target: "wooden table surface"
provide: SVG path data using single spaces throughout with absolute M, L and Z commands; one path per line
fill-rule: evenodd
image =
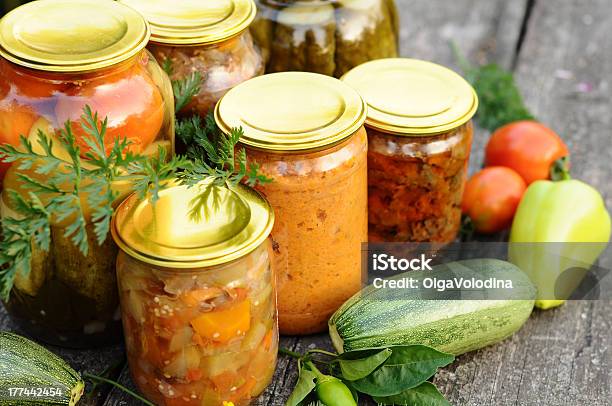
M 403 56 L 430 60 L 458 69 L 448 43 L 453 39 L 472 61 L 493 62 L 514 70 L 527 104 L 539 119 L 557 131 L 564 139 L 572 152 L 573 174 L 597 187 L 602 192 L 608 208 L 612 208 L 612 48 L 609 41 L 612 24 L 612 4 L 606 0 L 398 0 L 402 20 L 401 51 Z M 544 312 L 536 311 L 520 332 L 500 344 L 459 357 L 457 361 L 437 374 L 435 382 L 453 405 L 535 405 L 542 406 L 573 405 L 612 405 L 612 333 L 612 300 L 568 302 L 564 307 Z M 70 351 L 52 348 L 78 369 L 99 372 L 123 358 L 123 348 L 116 347 L 93 351 Z M 283 405 L 297 378 L 296 364 L 281 356 L 273 383 L 254 405 Z M 139 405 L 118 391 L 106 388 L 82 404 L 93 406 Z M 302 352 L 309 347 L 331 348 L 328 337 L 322 335 L 302 338 L 284 337 L 280 345 Z M 484 147 L 489 133 L 477 130 L 471 165 L 472 172 L 481 165 Z M 4 311 L 0 309 L 0 330 L 15 330 Z M 116 376 L 125 384 L 132 385 L 125 367 Z M 612 263 L 601 263 L 609 270 Z

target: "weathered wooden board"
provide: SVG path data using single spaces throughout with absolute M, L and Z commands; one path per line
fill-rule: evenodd
M 77 371 L 98 374 L 105 370 L 108 366 L 116 364 L 120 360 L 124 358 L 124 349 L 120 346 L 116 346 L 93 350 L 72 350 L 48 346 L 49 349 L 64 359 Z M 8 316 L 4 308 L 0 304 L 0 331 L 11 331 L 28 336 L 14 325 Z M 109 388 L 101 388 L 103 389 L 83 400 L 79 405 L 88 406 L 100 405 L 107 396 L 109 392 Z
M 612 103 L 610 96 L 610 84 L 612 80 L 612 51 L 605 37 L 612 23 L 612 9 L 607 1 L 539 1 L 535 2 L 522 48 L 517 61 L 517 78 L 528 105 L 539 119 L 559 132 L 569 145 L 573 155 L 573 176 L 586 180 L 602 191 L 608 207 L 612 207 L 612 185 L 609 180 L 612 173 L 611 147 Z M 612 301 L 593 301 L 571 302 L 561 308 L 545 312 L 536 311 L 524 328 L 510 340 L 493 347 L 460 358 L 459 362 L 439 374 L 435 380 L 454 405 L 609 405 L 612 394 L 610 335 Z M 611 266 L 609 256 L 600 264 L 607 268 Z

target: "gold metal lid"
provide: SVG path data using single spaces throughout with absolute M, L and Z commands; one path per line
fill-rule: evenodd
M 226 263 L 244 256 L 258 247 L 270 234 L 274 221 L 274 214 L 269 204 L 259 193 L 244 185 L 229 188 L 210 185 L 211 181 L 204 181 L 190 188 L 184 185 L 175 184 L 160 192 L 160 199 L 154 205 L 149 199 L 143 200 L 134 194 L 127 198 L 118 208 L 114 217 L 111 229 L 113 237 L 118 246 L 129 255 L 145 263 L 172 268 L 195 268 L 212 266 Z
M 452 130 L 468 122 L 476 112 L 478 105 L 478 99 L 476 93 L 470 84 L 454 71 L 433 63 L 414 59 L 395 58 L 371 61 L 356 67 L 344 75 L 342 80 L 358 91 L 368 103 L 368 114 L 366 125 L 384 132 L 400 135 L 413 135 L 436 134 Z
M 256 11 L 256 6 L 253 0 L 119 0 L 123 3 L 141 12 L 151 25 L 152 33 L 151 41 L 158 43 L 176 45 L 189 45 L 215 43 L 229 38 L 238 34 L 248 28 L 255 17 Z
M 39 70 L 55 72 L 84 72 L 111 66 L 128 59 L 135 55 L 145 47 L 150 37 L 149 27 L 144 18 L 133 9 L 109 0 L 38 0 L 21 6 L 9 13 L 0 20 L 0 55 L 15 64 Z
M 319 148 L 334 144 L 351 135 L 362 126 L 366 118 L 367 108 L 363 100 L 356 91 L 335 78 L 313 73 L 299 72 L 285 72 L 266 75 L 249 80 L 230 90 L 218 103 L 215 110 L 215 118 L 219 127 L 227 134 L 232 128 L 241 127 L 245 131 L 241 143 L 262 149 L 281 151 L 293 151 Z

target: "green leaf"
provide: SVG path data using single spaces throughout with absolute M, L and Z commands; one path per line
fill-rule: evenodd
M 353 358 L 352 356 L 354 352 L 343 353 L 338 359 L 339 364 L 341 369 L 343 378 L 349 381 L 355 381 L 366 377 L 370 374 L 386 361 L 392 355 L 392 349 L 386 348 L 368 356 L 366 352 L 362 351 L 355 351 L 365 357 L 361 358 Z
M 310 394 L 312 393 L 316 386 L 315 382 L 316 376 L 313 372 L 305 368 L 302 368 L 299 376 L 298 381 L 292 393 L 286 402 L 286 406 L 297 406 L 307 399 Z
M 435 374 L 439 367 L 443 367 L 454 361 L 454 355 L 444 353 L 423 345 L 412 345 L 408 346 L 399 346 L 391 347 L 392 353 L 382 366 L 363 379 L 353 381 L 353 386 L 360 392 L 373 396 L 389 396 L 394 395 L 419 385 Z
M 233 128 L 227 136 L 217 126 L 213 115 L 209 114 L 203 122 L 198 116 L 178 120 L 176 128 L 176 134 L 183 144 L 188 146 L 186 155 L 192 161 L 190 166 L 179 176 L 186 185 L 192 186 L 207 178 L 213 178 L 213 183 L 218 186 L 235 185 L 243 181 L 251 187 L 273 181 L 259 172 L 260 167 L 257 163 L 248 161 L 246 151 L 236 147 L 243 134 L 243 130 L 239 128 Z
M 199 93 L 202 85 L 202 75 L 198 72 L 193 72 L 192 74 L 180 80 L 176 80 L 172 82 L 172 85 L 176 101 L 175 106 L 175 111 L 179 112 L 191 102 L 192 98 Z
M 410 406 L 452 406 L 431 382 L 425 382 L 414 388 L 402 392 L 396 395 L 384 397 L 373 397 L 374 401 L 381 405 Z

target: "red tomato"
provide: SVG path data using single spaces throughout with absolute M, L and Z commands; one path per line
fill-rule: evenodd
M 24 97 L 37 99 L 42 98 L 48 98 L 52 96 L 57 92 L 61 92 L 67 89 L 69 85 L 59 74 L 37 72 L 33 73 L 27 69 L 21 68 L 4 61 L 0 63 L 0 75 L 7 85 L 15 86 L 17 95 Z M 0 84 L 0 89 L 3 87 Z
M 31 107 L 18 104 L 14 101 L 0 107 L 0 143 L 10 144 L 14 146 L 18 146 L 20 142 L 19 137 L 21 135 L 28 137 L 31 129 L 38 117 Z M 6 172 L 11 165 L 0 161 L 0 184 Z
M 518 121 L 504 126 L 496 130 L 491 137 L 486 147 L 486 153 L 485 162 L 486 166 L 505 166 L 513 169 L 521 175 L 527 184 L 543 179 L 549 179 L 551 167 L 556 160 L 569 155 L 568 148 L 557 134 L 546 126 L 534 121 Z
M 155 139 L 163 124 L 164 110 L 164 105 L 161 93 L 142 67 L 138 65 L 118 73 L 112 73 L 86 83 L 68 95 L 61 95 L 55 110 L 58 122 L 62 124 L 70 120 L 71 126 L 83 153 L 89 150 L 84 137 L 89 137 L 81 126 L 84 106 L 89 105 L 93 112 L 98 114 L 100 121 L 107 117 L 108 123 L 105 144 L 107 149 L 112 148 L 116 138 L 127 138 L 132 144 L 129 148 L 135 152 L 141 152 Z
M 476 231 L 483 233 L 492 233 L 500 231 L 510 226 L 518 205 L 527 187 L 522 177 L 512 169 L 505 167 L 488 167 L 475 174 L 466 184 L 462 205 L 462 212 L 471 219 Z

